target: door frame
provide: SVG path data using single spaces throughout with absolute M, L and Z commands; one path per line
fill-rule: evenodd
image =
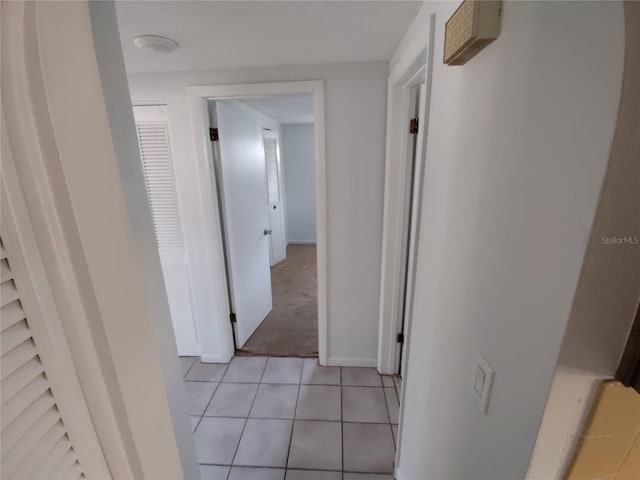
M 435 13 L 429 16 L 429 26 L 425 33 L 407 46 L 407 53 L 396 62 L 391 71 L 388 82 L 387 137 L 385 164 L 385 189 L 383 219 L 383 232 L 378 349 L 378 371 L 383 374 L 396 374 L 398 344 L 396 338 L 402 319 L 403 299 L 402 280 L 406 268 L 410 269 L 407 278 L 414 287 L 419 238 L 429 125 L 429 117 L 434 57 Z M 424 116 L 419 122 L 418 136 L 420 156 L 416 155 L 414 176 L 417 190 L 414 194 L 415 202 L 410 223 L 415 231 L 410 248 L 413 254 L 405 264 L 401 263 L 402 251 L 406 247 L 403 222 L 406 206 L 404 192 L 407 187 L 407 171 L 411 166 L 407 151 L 409 137 L 407 133 L 411 88 L 422 74 L 425 87 Z M 409 291 L 405 301 L 408 306 L 404 328 L 405 334 L 401 370 L 406 373 L 410 357 L 413 292 Z M 400 394 L 399 430 L 397 434 L 395 468 L 397 479 L 402 476 L 397 470 L 401 460 L 405 396 L 409 380 L 405 374 L 402 382 Z
M 424 46 L 414 58 L 390 73 L 388 91 L 387 144 L 385 167 L 385 189 L 383 219 L 383 235 L 378 354 L 378 370 L 384 374 L 394 374 L 398 372 L 398 353 L 400 345 L 397 341 L 397 335 L 400 331 L 402 321 L 404 280 L 406 268 L 410 269 L 407 279 L 415 273 L 415 253 L 406 263 L 402 262 L 403 252 L 407 249 L 405 219 L 407 206 L 405 194 L 412 180 L 410 173 L 411 159 L 408 153 L 409 139 L 407 132 L 412 88 L 422 83 L 421 78 L 426 78 L 427 86 L 425 98 L 425 118 L 420 120 L 418 138 L 422 137 L 421 158 L 416 158 L 415 176 L 422 176 L 424 172 L 426 137 L 430 96 L 432 48 Z M 414 221 L 418 227 L 421 210 L 421 202 L 417 201 L 408 226 Z M 404 340 L 404 362 L 408 356 L 408 334 Z M 417 199 L 422 199 L 422 181 L 417 183 Z M 410 332 L 410 315 L 406 315 L 407 319 L 404 330 Z M 413 299 L 408 295 L 405 303 L 410 303 Z
M 326 182 L 324 82 L 320 80 L 307 81 L 214 85 L 188 87 L 187 92 L 197 167 L 199 174 L 198 187 L 202 208 L 201 217 L 208 241 L 206 243 L 207 256 L 206 261 L 211 283 L 214 288 L 213 297 L 225 300 L 218 303 L 213 321 L 199 321 L 198 325 L 201 341 L 206 341 L 205 337 L 216 338 L 220 349 L 220 355 L 215 361 L 229 362 L 234 355 L 235 351 L 229 315 L 228 284 L 225 271 L 223 242 L 213 161 L 213 153 L 208 131 L 209 125 L 207 102 L 211 100 L 222 100 L 279 95 L 312 95 L 314 104 L 315 168 L 316 178 L 316 231 L 318 318 L 318 341 L 319 363 L 326 366 L 328 358 L 327 339 L 327 241 L 326 218 Z M 209 360 L 203 357 L 202 361 Z
M 426 65 L 422 65 L 418 70 L 404 86 L 408 101 L 406 114 L 404 122 L 405 128 L 404 132 L 406 145 L 403 153 L 406 157 L 406 167 L 404 181 L 404 196 L 402 208 L 401 222 L 400 253 L 400 278 L 397 286 L 400 297 L 398 315 L 396 319 L 396 335 L 402 335 L 402 341 L 395 340 L 395 356 L 393 374 L 403 375 L 403 346 L 408 340 L 408 327 L 411 316 L 412 309 L 415 257 L 417 242 L 417 229 L 419 221 L 416 215 L 420 207 L 422 196 L 422 186 L 424 167 L 423 143 L 424 131 L 420 124 L 426 120 L 426 89 L 424 88 L 426 80 Z M 411 117 L 417 118 L 419 123 L 416 132 L 410 134 L 409 129 Z

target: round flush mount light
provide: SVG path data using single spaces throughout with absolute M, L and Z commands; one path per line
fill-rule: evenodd
M 134 42 L 137 47 L 141 49 L 147 49 L 154 52 L 167 54 L 177 49 L 178 45 L 175 41 L 165 37 L 153 35 L 142 35 L 134 38 Z

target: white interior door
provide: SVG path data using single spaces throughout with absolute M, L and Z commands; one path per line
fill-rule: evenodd
M 399 330 L 403 335 L 404 340 L 397 350 L 397 370 L 401 376 L 405 373 L 401 370 L 403 366 L 402 357 L 404 350 L 404 346 L 409 334 L 408 328 L 412 314 L 412 309 L 414 294 L 416 251 L 418 239 L 419 217 L 419 206 L 422 200 L 422 191 L 421 186 L 424 176 L 423 170 L 424 140 L 426 116 L 426 83 L 421 83 L 414 87 L 410 105 L 410 112 L 414 112 L 420 126 L 416 134 L 411 136 L 409 140 L 411 160 L 411 165 L 409 183 L 411 187 L 408 192 L 408 205 L 406 249 L 404 253 L 405 267 L 403 304 L 401 323 Z
M 234 324 L 236 345 L 240 349 L 272 309 L 272 301 L 270 266 L 270 245 L 268 232 L 271 228 L 268 207 L 268 196 L 266 168 L 262 129 L 259 118 L 253 110 L 238 101 L 216 101 L 216 120 L 219 133 L 219 151 L 217 172 L 221 177 L 221 197 L 230 291 L 231 306 L 236 320 Z
M 272 266 L 286 258 L 286 244 L 284 226 L 283 209 L 282 204 L 279 145 L 277 135 L 275 132 L 268 130 L 263 130 L 263 138 L 267 179 L 268 199 L 268 203 L 271 233 L 270 238 L 270 265 Z
M 179 355 L 190 355 L 199 354 L 194 349 L 198 342 L 192 305 L 192 291 L 180 217 L 169 141 L 166 105 L 150 105 L 133 107 L 146 184 L 163 275 Z

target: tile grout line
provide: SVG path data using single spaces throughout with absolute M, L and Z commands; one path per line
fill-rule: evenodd
M 396 441 L 394 437 L 393 426 L 390 413 L 389 407 L 389 403 L 387 399 L 386 390 L 387 387 L 384 387 L 384 382 L 383 382 L 383 387 L 382 391 L 384 398 L 387 411 L 387 415 L 389 419 L 389 424 L 390 432 L 394 447 L 394 456 L 393 454 L 394 459 L 392 462 L 392 468 L 395 472 L 395 455 L 397 450 Z M 382 382 L 382 376 L 381 379 Z
M 217 382 L 216 386 L 213 391 L 211 396 L 197 422 L 195 428 L 192 428 L 192 435 L 194 434 L 202 421 L 209 406 L 215 394 L 220 386 L 221 381 L 227 369 L 229 364 L 225 364 L 224 371 L 221 377 L 219 382 Z M 183 378 L 183 382 L 185 381 L 184 378 L 191 370 L 196 363 L 201 363 L 199 359 L 196 359 Z M 211 381 L 210 383 L 215 383 Z
M 394 391 L 395 389 L 397 400 L 398 398 L 398 402 L 400 405 L 400 392 L 395 381 L 392 376 L 393 385 Z
M 365 388 L 369 389 L 382 388 L 392 388 L 390 387 L 377 386 L 369 385 L 358 385 L 344 384 L 343 387 L 358 388 Z M 318 385 L 323 386 L 335 386 L 333 385 L 327 384 L 329 385 L 322 384 L 318 384 Z
M 249 416 L 256 400 L 259 388 L 260 382 L 261 382 L 267 367 L 269 360 L 268 356 L 260 376 L 259 383 L 253 398 L 247 415 L 244 420 L 244 424 L 239 437 L 237 445 L 235 449 L 234 454 L 231 460 L 230 465 L 229 471 L 227 475 L 227 480 L 229 480 L 234 463 L 236 457 L 249 419 Z
M 182 379 L 187 383 L 214 383 L 237 384 L 250 384 L 257 385 L 255 384 L 268 385 L 298 385 L 297 382 L 286 383 L 282 382 L 267 382 L 233 381 L 224 381 L 202 380 L 190 380 Z M 336 383 L 332 384 L 314 383 L 303 383 L 300 385 L 309 386 L 326 386 L 331 387 L 342 386 Z M 378 386 L 354 385 L 343 385 L 346 386 L 352 387 L 373 388 L 383 388 Z
M 391 431 L 391 436 L 393 441 L 394 447 L 394 471 L 395 469 L 395 453 L 397 450 L 397 446 L 396 441 L 393 430 L 393 424 L 391 418 L 389 407 L 389 402 L 388 402 L 386 393 L 384 388 L 383 387 L 383 392 L 385 400 L 385 404 L 387 408 L 387 412 L 389 420 L 389 427 Z
M 194 434 L 202 422 L 202 420 L 205 416 L 205 413 L 207 413 L 207 410 L 213 401 L 213 398 L 220 387 L 222 380 L 227 372 L 227 370 L 229 367 L 230 362 L 224 366 L 224 371 L 220 377 L 220 380 L 216 386 L 217 387 L 213 389 L 213 393 L 210 398 L 209 401 L 202 412 L 202 415 L 200 415 L 200 420 L 198 420 L 198 423 L 193 431 Z
M 387 413 L 387 417 L 389 420 L 389 425 L 391 425 L 392 424 L 391 417 L 389 409 L 389 402 L 388 402 L 386 393 L 384 388 L 383 387 L 382 392 L 384 397 L 385 405 Z
M 299 402 L 299 398 L 302 381 L 302 377 L 304 372 L 305 359 L 303 359 L 300 374 L 297 393 L 296 399 L 296 403 L 295 407 L 291 426 L 291 430 L 289 442 L 289 447 L 287 451 L 287 456 L 285 462 L 285 475 L 284 480 L 286 480 L 288 470 L 289 470 L 288 464 L 291 452 L 292 446 L 293 432 L 295 427 L 295 423 L 297 414 L 297 410 Z
M 616 478 L 618 473 L 621 473 L 620 470 L 624 465 L 626 461 L 633 449 L 635 441 L 639 438 L 640 438 L 640 433 L 636 433 L 625 455 L 617 469 L 618 470 L 616 473 Z
M 291 470 L 315 472 L 322 472 L 343 473 L 339 470 L 335 470 L 319 468 L 299 467 L 288 469 L 281 467 L 270 466 L 254 465 L 232 465 L 216 463 L 203 463 L 199 465 L 207 466 L 226 467 L 269 470 Z M 343 472 L 346 474 L 354 474 L 377 475 L 392 475 L 392 473 L 373 472 L 365 470 L 352 470 Z
M 182 378 L 184 379 L 189 372 L 198 361 L 199 363 L 199 359 L 197 357 L 193 357 L 193 360 L 191 364 L 185 373 Z
M 185 378 L 193 366 L 196 362 L 196 358 L 195 357 L 191 365 L 187 370 L 182 377 L 183 384 L 186 381 Z M 198 417 L 198 421 L 196 423 L 195 427 L 192 426 L 192 435 L 194 434 L 198 427 L 202 419 L 202 415 L 198 416 L 199 415 L 195 415 L 196 416 Z M 195 416 L 190 414 L 189 413 L 190 418 L 193 416 Z
M 285 470 L 285 468 L 281 467 L 272 466 L 254 465 L 234 465 L 233 468 L 249 468 L 254 469 L 277 470 Z M 287 470 L 293 470 L 317 472 L 331 472 L 338 473 L 342 471 L 338 470 L 335 470 L 323 468 L 295 467 Z M 388 473 L 373 472 L 365 470 L 351 470 L 344 473 L 350 473 L 374 475 L 392 475 Z M 219 463 L 204 463 L 200 464 L 206 466 L 227 467 L 231 467 L 231 465 Z
M 227 416 L 220 415 L 216 416 L 206 415 L 203 417 L 215 419 L 217 418 L 240 419 L 244 419 L 246 418 L 254 420 L 293 420 L 309 422 L 339 423 L 354 424 L 388 425 L 389 425 L 389 422 L 363 421 L 344 421 L 340 420 L 316 419 L 299 418 L 287 417 L 259 417 Z M 283 386 L 295 386 L 290 384 L 283 384 Z M 390 425 L 396 425 L 395 423 Z M 196 415 L 190 415 L 193 416 L 198 416 Z
M 211 403 L 215 394 L 220 387 L 221 382 L 222 384 L 222 379 L 226 373 L 227 370 L 230 363 L 225 365 L 224 371 L 220 378 L 220 380 L 217 384 L 209 400 L 209 401 L 205 407 L 196 427 L 196 430 L 205 416 L 205 414 Z M 194 432 L 195 434 L 195 429 Z
M 225 464 L 207 463 L 203 463 L 204 466 L 227 467 L 265 470 L 283 470 L 287 471 L 290 470 L 294 471 L 313 472 L 350 474 L 369 475 L 393 475 L 388 473 L 372 472 L 364 470 L 356 470 L 345 472 L 338 470 L 334 470 L 318 468 L 299 467 L 288 469 L 282 467 L 251 465 L 238 465 L 232 466 Z
M 402 404 L 401 399 L 401 388 L 399 388 L 398 384 L 395 380 L 395 375 L 392 378 L 398 401 L 398 423 L 394 425 L 396 425 L 396 431 L 394 432 L 392 424 L 392 433 L 396 450 L 396 454 L 397 456 L 398 445 L 399 439 L 397 438 L 400 434 L 399 430 L 400 416 L 400 412 Z M 397 377 L 400 377 L 399 373 Z M 395 471 L 395 464 L 394 469 Z
M 342 367 L 339 367 L 340 377 L 340 418 L 341 440 L 341 463 L 342 469 L 341 476 L 343 480 L 344 480 L 344 468 L 345 470 L 344 461 L 344 453 L 345 449 L 344 440 L 344 423 L 343 400 L 343 377 L 342 379 L 343 374 Z

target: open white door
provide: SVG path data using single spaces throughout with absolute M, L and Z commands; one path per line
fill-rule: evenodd
M 421 186 L 424 178 L 423 169 L 424 141 L 425 129 L 417 126 L 426 121 L 426 83 L 422 82 L 414 86 L 409 110 L 417 120 L 415 132 L 409 134 L 408 149 L 410 169 L 408 182 L 411 187 L 407 193 L 406 248 L 403 253 L 405 270 L 404 275 L 403 304 L 398 332 L 402 334 L 403 341 L 399 345 L 397 351 L 397 371 L 401 376 L 405 373 L 402 370 L 404 364 L 402 360 L 404 353 L 405 342 L 409 334 L 408 328 L 412 314 L 412 309 L 414 294 L 415 268 L 417 243 L 419 206 L 422 200 L 422 191 Z M 406 121 L 412 122 L 411 118 Z
M 270 265 L 272 266 L 282 261 L 286 258 L 286 242 L 285 238 L 281 188 L 280 161 L 278 137 L 275 132 L 268 130 L 263 130 L 263 137 L 267 178 L 268 198 L 268 203 L 271 233 L 270 238 Z
M 267 176 L 262 131 L 262 127 L 251 108 L 235 100 L 216 101 L 216 121 L 219 134 L 217 162 L 217 173 L 220 177 L 221 199 L 230 293 L 231 308 L 236 320 L 234 324 L 236 347 L 241 348 L 272 308 L 272 298 L 270 268 L 270 245 L 268 233 L 271 229 L 268 206 Z

